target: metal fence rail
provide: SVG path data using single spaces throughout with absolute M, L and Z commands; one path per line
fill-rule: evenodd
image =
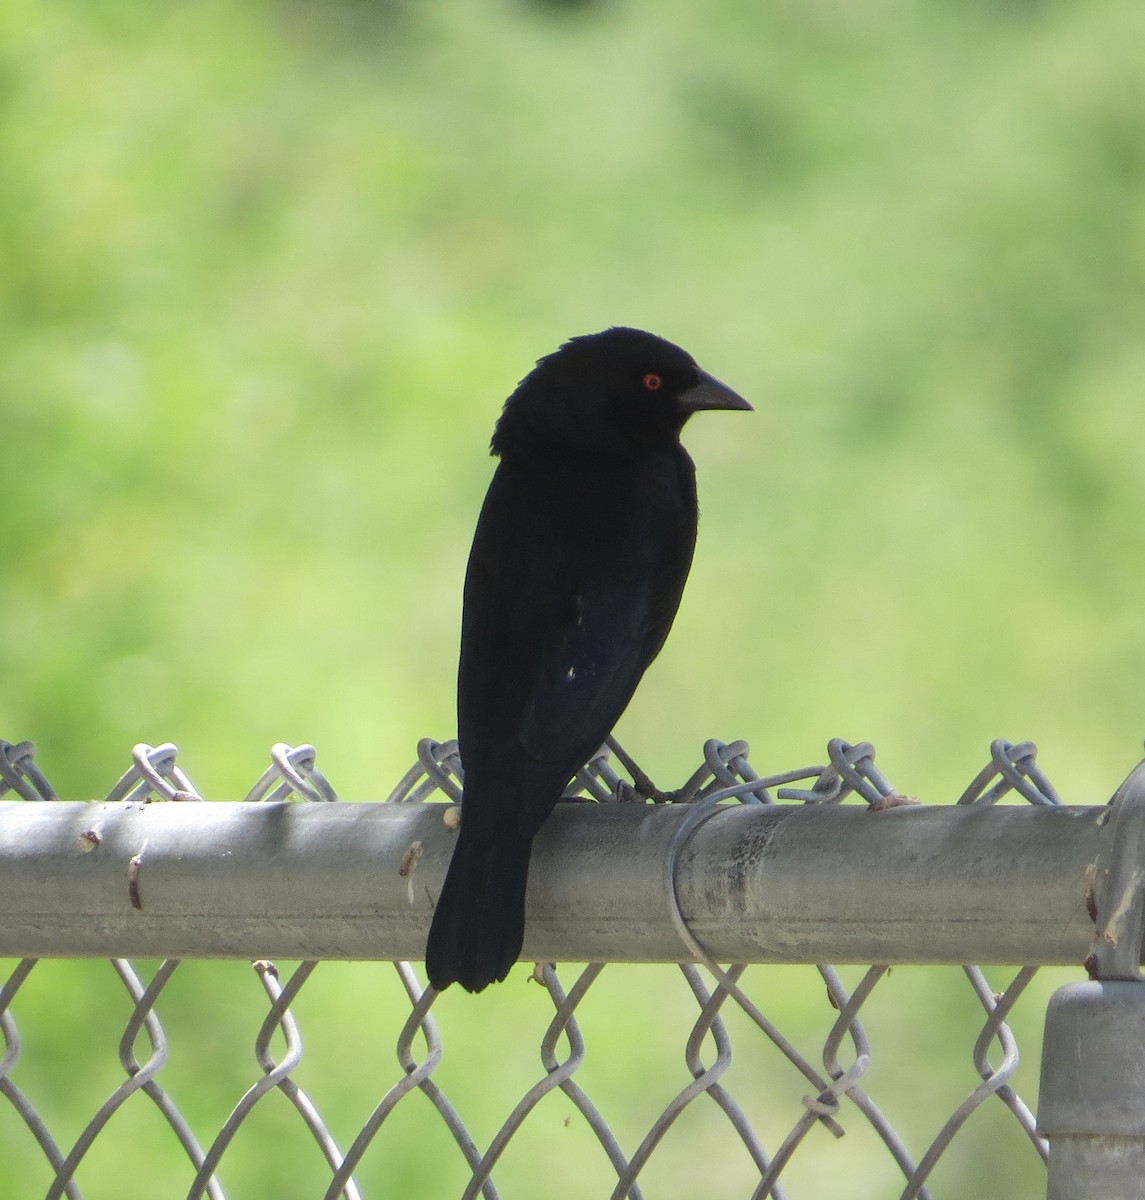
M 136 746 L 131 767 L 100 803 L 60 802 L 25 744 L 0 743 L 0 954 L 16 960 L 0 990 L 0 1185 L 7 1144 L 34 1144 L 49 1173 L 46 1196 L 241 1196 L 225 1182 L 235 1143 L 272 1096 L 283 1097 L 325 1165 L 324 1179 L 303 1194 L 363 1197 L 388 1124 L 417 1103 L 420 1119 L 445 1132 L 466 1165 L 462 1196 L 495 1198 L 505 1154 L 536 1130 L 528 1120 L 550 1094 L 560 1094 L 608 1161 L 612 1197 L 640 1198 L 673 1127 L 699 1103 L 715 1106 L 749 1163 L 742 1195 L 783 1199 L 788 1176 L 816 1127 L 837 1136 L 860 1121 L 893 1164 L 901 1197 L 929 1197 L 928 1181 L 970 1116 L 988 1102 L 1019 1131 L 1034 1161 L 1050 1160 L 1049 1195 L 1118 1197 L 1142 1164 L 1145 1051 L 1134 1052 L 1133 1031 L 1145 1031 L 1137 999 L 1145 854 L 1145 775 L 1132 775 L 1114 807 L 1064 807 L 1040 768 L 1032 744 L 993 743 L 990 761 L 955 805 L 927 807 L 898 795 L 877 767 L 871 745 L 830 742 L 826 764 L 760 778 L 751 768 L 746 743 L 707 743 L 703 764 L 667 804 L 647 804 L 615 764 L 642 783 L 642 772 L 615 743 L 582 771 L 571 791 L 587 802 L 561 805 L 535 844 L 525 950 L 554 1007 L 539 1044 L 543 1073 L 479 1141 L 470 1128 L 489 1125 L 488 1111 L 469 1112 L 441 1086 L 446 1049 L 434 1011 L 441 1006 L 408 960 L 418 960 L 457 826 L 452 808 L 462 782 L 455 744 L 427 742 L 387 803 L 342 805 L 307 747 L 275 746 L 271 764 L 242 803 L 203 802 L 169 746 Z M 874 1051 L 860 1016 L 893 964 L 1027 963 L 998 991 L 976 965 L 959 967 L 981 1013 L 971 1052 L 976 1082 L 924 1145 L 912 1147 L 865 1089 Z M 638 1136 L 617 1130 L 583 1085 L 587 1043 L 582 1027 L 607 963 L 676 962 L 696 1009 L 682 1035 L 688 1081 L 669 1102 L 637 1116 Z M 296 1009 L 321 960 L 395 960 L 406 1007 L 395 1042 L 401 1076 L 379 1095 L 366 1119 L 337 1132 L 296 1077 L 303 1052 Z M 121 1079 L 73 1140 L 56 1131 L 16 1024 L 41 959 L 109 957 L 130 1005 L 118 1046 Z M 254 958 L 267 1006 L 253 1045 L 259 1074 L 217 1129 L 199 1127 L 163 1075 L 173 1052 L 160 1014 L 185 959 Z M 1053 1155 L 1012 1082 L 1020 1059 L 1008 1016 L 1041 965 L 1083 963 L 1098 981 L 1056 997 L 1043 1067 L 1042 1132 L 1053 1137 Z M 107 1193 L 94 1160 L 115 1135 L 114 1117 L 137 1092 L 147 1096 L 177 1141 L 190 1174 L 183 1181 L 122 1179 Z M 816 964 L 833 1014 L 817 1055 L 799 1048 L 743 974 L 749 963 Z M 783 1119 L 763 1118 L 730 1086 L 729 1069 L 752 1041 L 772 1048 L 775 1076 L 803 1096 Z M 1082 1044 L 1104 1064 L 1090 1081 L 1071 1064 Z M 825 961 L 876 964 L 846 978 Z M 269 958 L 302 960 L 283 980 Z M 128 960 L 163 958 L 151 975 Z M 592 964 L 558 972 L 553 962 Z

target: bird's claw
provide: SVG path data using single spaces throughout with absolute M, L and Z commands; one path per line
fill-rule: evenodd
M 920 801 L 917 798 L 895 794 L 883 796 L 878 800 L 869 803 L 868 811 L 874 813 L 904 807 L 919 805 Z
M 650 801 L 655 804 L 672 803 L 678 802 L 682 797 L 682 789 L 663 791 L 657 788 L 648 777 L 641 773 L 641 777 L 630 783 L 622 780 L 618 783 L 615 794 L 617 803 L 646 803 Z

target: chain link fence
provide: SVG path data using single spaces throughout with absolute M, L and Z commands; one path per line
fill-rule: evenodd
M 707 742 L 702 765 L 665 803 L 649 804 L 650 780 L 615 741 L 582 770 L 535 847 L 525 954 L 537 960 L 526 1004 L 511 980 L 477 997 L 427 990 L 415 963 L 451 846 L 463 776 L 455 742 L 426 742 L 385 804 L 341 804 L 310 746 L 279 745 L 243 803 L 204 802 L 170 745 L 134 747 L 132 765 L 99 803 L 61 802 L 26 743 L 0 742 L 0 954 L 0 1032 L 0 1193 L 56 1197 L 369 1197 L 402 1195 L 667 1197 L 689 1195 L 931 1197 L 944 1169 L 953 1180 L 968 1121 L 980 1112 L 1031 1196 L 1044 1194 L 1049 1145 L 1015 1083 L 1020 1060 L 1011 1014 L 1043 965 L 1088 962 L 1091 976 L 1135 981 L 1140 953 L 1141 861 L 1134 793 L 1122 810 L 1064 807 L 1028 743 L 993 742 L 988 763 L 953 806 L 925 806 L 894 791 L 868 743 L 830 742 L 827 763 L 759 777 L 744 742 Z M 877 1010 L 897 963 L 951 963 L 930 1052 L 903 1050 L 922 1018 L 906 1009 Z M 967 1039 L 969 1082 L 937 1085 L 954 1035 Z M 893 1122 L 874 1097 L 873 1083 L 893 1091 L 895 1072 L 906 1076 L 908 1102 Z M 240 965 L 183 960 L 252 958 L 262 1003 L 255 1006 Z M 245 1050 L 220 1035 L 239 1009 L 250 1025 Z M 988 963 L 1029 962 L 994 979 L 958 955 Z M 662 1098 L 658 1076 L 683 1058 L 684 1077 Z M 304 1018 L 322 1070 L 307 1069 L 301 1034 Z M 393 984 L 361 986 L 362 972 L 396 972 Z M 541 1074 L 521 1086 L 521 1073 L 539 1045 Z M 62 1077 L 71 1093 L 96 1094 L 88 1110 L 58 1093 Z

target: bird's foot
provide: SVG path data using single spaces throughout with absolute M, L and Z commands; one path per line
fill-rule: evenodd
M 632 784 L 622 780 L 618 783 L 616 791 L 616 803 L 646 803 L 650 801 L 657 804 L 677 802 L 683 793 L 681 789 L 666 792 L 657 788 L 647 776 L 642 773 Z
M 868 812 L 879 812 L 899 808 L 919 805 L 920 801 L 913 797 L 892 794 L 882 797 L 876 801 L 869 804 Z

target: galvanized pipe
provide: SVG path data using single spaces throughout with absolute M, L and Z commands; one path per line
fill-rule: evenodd
M 1065 985 L 1052 997 L 1047 1013 L 1043 1048 L 1038 1129 L 1050 1142 L 1047 1181 L 1047 1200 L 1145 1200 L 1145 984 L 1121 980 L 1093 981 Z
M 0 956 L 342 959 L 420 959 L 432 908 L 455 837 L 444 804 L 164 802 L 81 803 L 0 801 Z M 1081 963 L 1095 934 L 1086 899 L 1108 836 L 1107 808 L 911 806 L 870 813 L 864 806 L 728 805 L 696 828 L 680 849 L 675 874 L 681 909 L 691 929 L 715 959 L 724 962 Z M 677 961 L 688 957 L 672 924 L 663 868 L 672 840 L 694 807 L 568 803 L 559 807 L 536 841 L 529 888 L 525 959 L 564 961 Z
M 1129 776 L 1115 795 L 1096 875 L 1094 943 L 1088 961 L 1092 979 L 1063 986 L 1052 998 L 1047 1011 L 1043 1043 L 1038 1131 L 1049 1140 L 1047 1200 L 1145 1200 L 1145 981 L 1140 972 L 1145 912 L 1145 762 Z

